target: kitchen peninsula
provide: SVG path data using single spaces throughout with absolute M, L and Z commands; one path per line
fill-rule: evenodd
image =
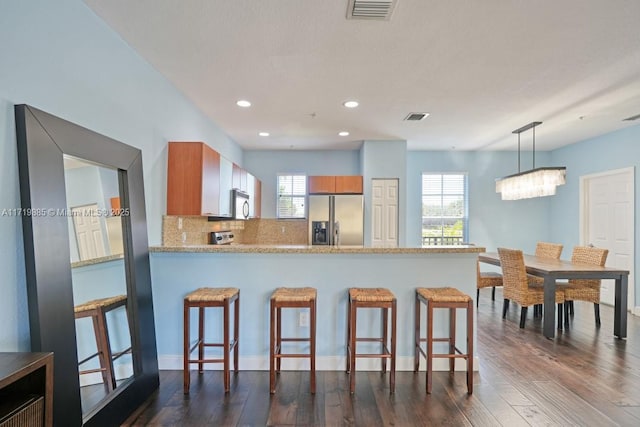
M 154 289 L 153 293 L 160 369 L 182 369 L 182 302 L 185 294 L 200 287 L 236 287 L 240 289 L 240 370 L 268 370 L 268 336 L 269 297 L 276 287 L 313 286 L 318 290 L 317 365 L 318 370 L 344 370 L 347 306 L 347 288 L 352 287 L 386 287 L 396 294 L 398 307 L 397 370 L 413 370 L 414 311 L 415 287 L 453 286 L 475 297 L 477 256 L 485 248 L 473 246 L 445 246 L 418 248 L 390 248 L 239 244 L 235 245 L 206 245 L 160 246 L 150 248 Z M 378 313 L 366 310 L 358 321 L 359 334 L 377 334 L 380 327 Z M 296 309 L 283 314 L 283 333 L 306 333 L 306 326 L 302 326 Z M 448 327 L 447 317 L 443 310 L 435 315 L 435 334 L 444 335 Z M 283 369 L 305 368 L 307 361 L 283 360 Z M 358 362 L 358 369 L 372 369 L 380 364 L 378 360 L 366 359 Z M 221 313 L 207 313 L 208 325 L 220 324 Z M 464 316 L 458 320 L 458 336 L 464 337 Z M 218 339 L 222 327 L 207 326 L 210 333 Z M 446 369 L 447 363 L 443 360 L 435 369 Z

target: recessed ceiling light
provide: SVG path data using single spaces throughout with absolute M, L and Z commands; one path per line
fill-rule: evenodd
M 349 134 L 349 132 L 347 131 L 342 131 L 337 134 L 340 136 L 348 136 Z
M 354 108 L 358 107 L 359 103 L 358 102 L 353 100 L 349 100 L 344 102 L 343 105 L 348 108 Z
M 240 107 L 246 108 L 251 106 L 251 102 L 250 102 L 246 100 L 239 100 L 235 103 Z
M 263 137 L 267 137 L 271 135 L 269 134 L 271 133 L 267 132 L 262 131 L 264 132 L 259 132 L 258 135 Z

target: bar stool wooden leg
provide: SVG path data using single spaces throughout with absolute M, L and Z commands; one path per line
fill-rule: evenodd
M 427 301 L 427 311 L 426 322 L 427 340 L 426 351 L 427 355 L 426 360 L 427 365 L 426 372 L 426 390 L 427 394 L 430 394 L 432 389 L 432 380 L 433 358 L 431 357 L 433 354 L 433 308 L 431 303 Z
M 350 326 L 351 318 L 351 300 L 348 295 L 347 302 L 347 308 L 346 312 L 347 312 L 346 326 L 347 330 L 346 335 L 346 346 L 345 344 L 346 352 L 346 360 L 345 367 L 346 365 L 345 371 L 348 375 L 350 372 L 350 353 L 351 331 L 351 324 Z
M 276 351 L 276 310 L 275 305 L 272 300 L 270 307 L 270 393 L 275 393 L 275 381 L 276 359 L 275 355 Z
M 200 361 L 204 360 L 204 339 L 205 307 L 198 307 L 198 315 L 199 319 L 198 324 L 198 357 Z M 198 365 L 198 369 L 199 373 L 203 373 L 204 371 L 202 362 L 199 362 Z
M 354 394 L 355 390 L 356 360 L 356 351 L 357 319 L 357 302 L 351 302 L 350 307 L 350 351 L 349 355 L 350 361 L 349 360 L 350 372 L 350 393 Z
M 111 390 L 115 389 L 117 385 L 115 375 L 113 361 L 113 356 L 111 348 L 109 333 L 106 316 L 106 314 L 103 308 L 99 308 L 101 322 L 103 329 L 103 337 L 104 353 L 107 364 L 106 364 L 105 368 L 108 379 L 109 377 L 109 382 Z
M 234 372 L 237 374 L 239 371 L 239 320 L 240 316 L 239 314 L 240 310 L 239 305 L 239 291 L 238 296 L 235 301 L 234 308 Z
M 474 347 L 473 342 L 473 327 L 474 321 L 473 306 L 473 302 L 470 300 L 467 307 L 467 380 L 468 394 L 473 394 L 473 363 L 474 359 L 473 354 Z
M 189 313 L 189 307 L 187 301 L 184 301 L 183 316 L 183 382 L 183 393 L 188 394 L 190 383 L 189 358 L 189 346 L 190 342 L 189 333 L 190 329 L 189 320 L 190 322 Z
M 420 353 L 419 349 L 420 345 L 420 325 L 421 309 L 421 305 L 420 301 L 416 295 L 414 306 L 414 372 L 419 372 Z
M 112 391 L 113 387 L 111 381 L 110 373 L 108 369 L 108 361 L 106 355 L 106 343 L 101 335 L 102 325 L 102 320 L 99 318 L 101 317 L 99 311 L 96 315 L 92 316 L 92 320 L 96 342 L 96 348 L 99 362 L 101 369 L 100 369 L 103 382 L 106 387 L 108 391 Z
M 223 342 L 223 349 L 225 357 L 223 359 L 224 388 L 225 392 L 229 392 L 230 388 L 230 363 L 229 358 L 230 350 L 230 340 L 229 333 L 230 327 L 229 323 L 230 313 L 230 303 L 228 299 L 225 299 L 224 303 L 223 312 L 223 318 L 224 316 L 223 325 L 224 323 L 223 329 L 224 333 Z
M 383 307 L 382 312 L 382 346 L 381 353 L 384 352 L 385 348 L 389 343 L 388 338 L 388 309 Z M 387 359 L 383 357 L 381 361 L 382 368 L 382 372 L 386 374 L 387 363 Z
M 449 358 L 449 372 L 452 373 L 454 372 L 455 364 L 455 358 L 453 357 L 455 354 L 456 330 L 456 308 L 450 308 L 449 310 L 450 324 L 449 329 L 450 327 L 449 336 L 449 353 L 452 357 Z
M 396 334 L 397 318 L 397 303 L 395 297 L 392 302 L 391 325 L 391 347 L 390 351 L 391 355 L 391 362 L 390 385 L 390 393 L 395 393 L 395 383 L 396 361 L 396 354 L 397 338 Z
M 281 321 L 282 317 L 282 311 L 279 306 L 277 309 L 277 318 L 276 322 L 277 328 L 276 343 L 276 349 L 277 353 L 281 353 L 282 349 L 282 331 L 281 327 L 282 323 Z M 276 373 L 280 373 L 281 369 L 281 358 L 276 358 Z
M 311 358 L 310 363 L 311 377 L 310 379 L 311 393 L 315 395 L 316 389 L 316 327 L 316 298 L 312 302 L 310 309 L 310 341 L 310 348 Z

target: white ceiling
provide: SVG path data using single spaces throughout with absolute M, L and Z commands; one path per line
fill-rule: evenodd
M 84 0 L 124 40 L 245 149 L 354 149 L 364 140 L 407 140 L 409 150 L 444 150 L 517 149 L 517 137 L 510 132 L 532 121 L 544 122 L 536 130 L 536 149 L 551 149 L 640 123 L 621 120 L 640 113 L 640 0 L 479 0 L 398 0 L 390 21 L 346 20 L 347 0 Z M 428 112 L 432 115 L 420 122 L 402 121 L 409 112 Z M 341 105 L 347 98 L 359 101 L 361 106 L 350 111 Z M 251 100 L 253 106 L 244 110 L 234 104 L 239 99 Z M 529 147 L 532 132 L 522 133 L 523 149 Z M 336 135 L 342 129 L 351 132 L 347 138 Z M 258 131 L 270 131 L 271 137 L 258 137 Z

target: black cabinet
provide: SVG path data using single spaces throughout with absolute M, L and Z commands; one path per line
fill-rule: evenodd
M 41 426 L 49 427 L 53 425 L 52 413 L 53 391 L 53 353 L 0 353 L 0 426 L 6 425 L 11 426 L 18 425 Z

